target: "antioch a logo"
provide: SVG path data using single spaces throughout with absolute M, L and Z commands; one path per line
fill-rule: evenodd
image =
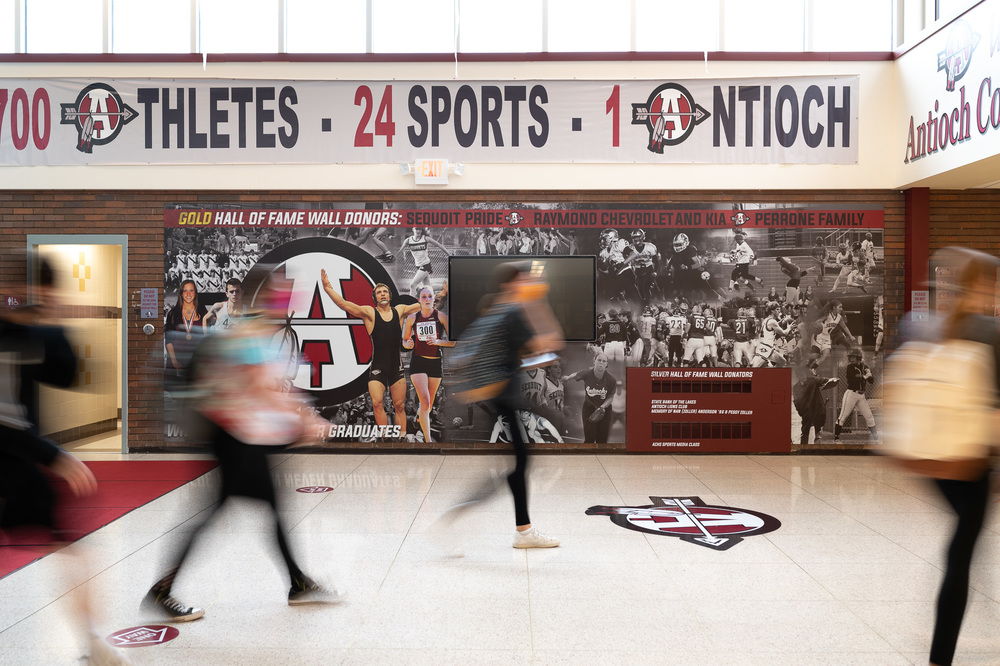
M 773 532 L 781 526 L 780 521 L 768 515 L 748 510 L 729 507 L 706 505 L 699 497 L 649 497 L 653 504 L 648 506 L 628 507 L 593 506 L 586 510 L 587 515 L 608 515 L 612 522 L 624 528 L 646 533 L 677 537 L 684 541 L 718 550 L 726 550 L 741 542 L 746 537 Z
M 105 83 L 94 83 L 82 90 L 73 104 L 60 104 L 62 113 L 60 123 L 76 125 L 78 132 L 78 140 L 77 149 L 85 153 L 92 153 L 94 145 L 106 145 L 117 137 L 123 126 L 129 123 L 138 115 L 136 111 L 125 104 L 115 89 Z
M 254 307 L 267 270 L 293 283 L 292 294 L 284 327 L 274 336 L 273 344 L 286 368 L 286 375 L 292 385 L 313 394 L 317 407 L 343 403 L 365 393 L 367 389 L 369 368 L 373 353 L 372 343 L 362 319 L 352 317 L 335 305 L 322 287 L 320 271 L 325 270 L 333 286 L 347 300 L 360 305 L 374 305 L 372 294 L 375 283 L 389 285 L 394 303 L 398 300 L 393 281 L 379 261 L 357 246 L 338 239 L 319 237 L 299 239 L 281 246 L 263 256 L 247 276 L 244 285 L 245 298 Z
M 646 125 L 649 132 L 649 151 L 662 155 L 664 147 L 679 144 L 688 138 L 696 126 L 709 117 L 711 113 L 697 104 L 689 91 L 681 85 L 674 83 L 666 83 L 655 89 L 645 104 L 632 104 L 632 125 Z
M 946 90 L 952 92 L 955 88 L 955 82 L 961 79 L 968 70 L 974 50 L 978 46 L 981 36 L 977 33 L 964 21 L 959 21 L 950 31 L 945 50 L 937 54 L 938 71 L 945 70 L 946 74 Z

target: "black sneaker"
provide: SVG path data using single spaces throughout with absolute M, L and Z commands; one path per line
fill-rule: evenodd
M 387 252 L 382 254 L 376 257 L 384 263 L 393 263 L 395 260 L 395 256 Z
M 307 577 L 303 576 L 300 580 L 296 580 L 294 584 L 290 588 L 288 596 L 288 605 L 325 604 L 334 603 L 342 599 L 345 594 L 335 589 L 331 590 L 323 587 L 314 581 Z
M 143 612 L 155 613 L 161 616 L 167 621 L 183 622 L 196 620 L 202 617 L 205 613 L 204 609 L 186 606 L 165 592 L 158 592 L 151 589 L 147 594 L 142 603 L 141 608 Z

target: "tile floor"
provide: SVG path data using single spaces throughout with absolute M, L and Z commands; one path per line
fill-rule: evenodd
M 559 549 L 522 551 L 511 548 L 513 509 L 507 489 L 470 511 L 447 531 L 435 520 L 483 479 L 503 475 L 508 459 L 490 456 L 295 454 L 274 458 L 284 518 L 304 569 L 322 581 L 348 590 L 343 603 L 322 607 L 287 607 L 285 576 L 268 547 L 260 509 L 250 504 L 229 509 L 215 521 L 173 590 L 184 602 L 206 608 L 203 620 L 176 625 L 180 636 L 164 645 L 127 650 L 135 664 L 668 664 L 701 665 L 926 664 L 935 596 L 950 517 L 931 487 L 872 456 L 714 456 L 538 455 L 531 460 L 531 515 L 537 527 L 562 539 Z M 165 555 L 190 531 L 214 500 L 213 472 L 131 513 L 66 549 L 0 580 L 0 664 L 74 664 L 84 651 L 67 619 L 76 586 L 87 584 L 101 611 L 102 634 L 150 622 L 138 611 L 138 601 L 159 572 Z M 778 518 L 782 527 L 720 551 L 670 537 L 622 529 L 603 516 L 584 514 L 589 506 L 649 505 L 649 496 L 699 497 L 704 503 L 753 510 Z M 1000 664 L 1000 520 L 994 512 L 980 543 L 956 664 Z M 160 459 L 185 456 L 82 454 L 91 459 Z M 330 485 L 336 490 L 322 494 L 296 493 L 296 487 Z M 445 556 L 457 545 L 465 551 L 460 559 Z

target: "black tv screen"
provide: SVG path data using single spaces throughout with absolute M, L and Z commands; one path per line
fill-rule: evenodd
M 450 256 L 449 261 L 448 299 L 449 303 L 449 339 L 459 340 L 466 327 L 476 318 L 478 305 L 482 297 L 491 291 L 494 267 L 504 262 L 531 262 L 533 272 L 541 271 L 550 285 L 548 299 L 556 318 L 562 327 L 566 341 L 593 341 L 596 335 L 596 257 L 592 255 L 531 255 L 507 256 Z

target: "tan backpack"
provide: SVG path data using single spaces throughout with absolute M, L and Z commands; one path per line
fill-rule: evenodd
M 997 391 L 993 348 L 985 344 L 966 340 L 949 339 L 941 342 L 908 341 L 887 359 L 883 384 L 884 400 L 884 420 L 883 431 L 884 451 L 910 470 L 935 478 L 966 480 L 975 480 L 984 472 L 996 436 L 995 403 Z

